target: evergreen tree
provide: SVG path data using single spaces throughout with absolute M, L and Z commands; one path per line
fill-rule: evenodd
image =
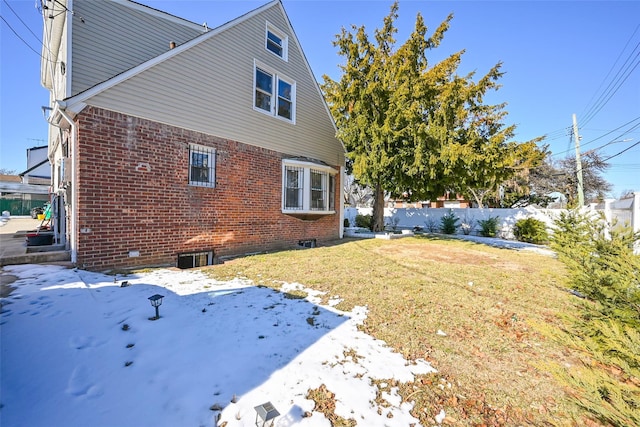
M 435 198 L 450 190 L 474 195 L 481 205 L 483 195 L 496 190 L 501 183 L 517 174 L 519 168 L 533 166 L 544 158 L 533 141 L 523 144 L 508 141 L 513 135 L 515 127 L 501 124 L 507 113 L 503 111 L 504 105 L 485 105 L 483 99 L 488 91 L 498 89 L 497 81 L 502 75 L 499 63 L 475 84 L 473 72 L 463 77 L 456 74 L 464 51 L 457 52 L 430 67 L 425 53 L 439 46 L 453 18 L 450 14 L 429 37 L 422 15 L 417 15 L 413 31 L 406 42 L 396 49 L 395 35 L 398 6 L 396 2 L 371 41 L 364 27 L 352 27 L 351 33 L 344 28 L 334 43 L 345 60 L 339 82 L 324 75 L 323 90 L 338 127 L 338 136 L 344 143 L 353 166 L 353 174 L 359 182 L 372 188 L 374 199 L 373 230 L 380 231 L 384 228 L 383 213 L 385 192 L 395 197 L 409 193 L 413 199 Z

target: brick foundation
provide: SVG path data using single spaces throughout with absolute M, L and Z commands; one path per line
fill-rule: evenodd
M 261 148 L 88 106 L 77 118 L 78 139 L 77 176 L 78 206 L 74 207 L 78 214 L 77 265 L 81 268 L 96 270 L 156 265 L 176 265 L 178 253 L 212 250 L 219 257 L 297 246 L 298 240 L 317 239 L 318 243 L 339 238 L 340 214 L 319 215 L 313 219 L 300 219 L 281 212 L 283 154 Z M 188 152 L 190 143 L 216 148 L 216 188 L 188 186 Z M 339 191 L 335 192 L 335 206 L 339 206 Z M 336 189 L 340 188 L 340 174 L 336 178 Z

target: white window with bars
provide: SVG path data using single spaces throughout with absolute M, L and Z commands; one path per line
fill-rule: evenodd
M 214 148 L 191 144 L 189 148 L 189 184 L 194 186 L 215 187 L 215 168 L 216 152 Z
M 285 210 L 303 210 L 304 169 L 300 167 L 290 166 L 285 166 L 285 189 L 284 206 Z
M 312 169 L 310 170 L 311 184 L 311 203 L 310 210 L 325 210 L 326 208 L 325 203 L 328 197 L 327 190 L 326 192 L 328 174 L 324 172 Z

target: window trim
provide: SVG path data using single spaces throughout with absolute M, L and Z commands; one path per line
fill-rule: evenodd
M 195 144 L 189 144 L 188 151 L 188 184 L 191 186 L 211 188 L 215 188 L 216 186 L 216 148 Z M 210 175 L 207 182 L 201 181 L 196 181 L 192 180 L 192 166 L 193 168 L 192 159 L 193 152 L 207 155 L 209 165 L 207 166 Z
M 288 123 L 295 124 L 296 120 L 296 92 L 297 90 L 296 81 L 278 72 L 274 69 L 259 61 L 254 59 L 253 76 L 253 109 L 263 114 L 270 116 Z M 271 75 L 271 88 L 272 92 L 269 94 L 271 99 L 269 110 L 264 109 L 256 106 L 256 94 L 259 90 L 266 93 L 263 89 L 257 87 L 258 82 L 257 75 L 258 70 L 266 74 Z M 280 97 L 279 90 L 279 84 L 281 81 L 291 86 L 291 95 L 289 101 L 291 105 L 291 119 L 280 115 L 278 110 Z
M 295 215 L 297 214 L 328 215 L 336 214 L 335 205 L 335 200 L 332 204 L 329 199 L 331 194 L 331 181 L 330 177 L 333 177 L 334 187 L 336 176 L 340 173 L 334 168 L 329 166 L 311 162 L 296 160 L 284 159 L 282 163 L 282 200 L 281 207 L 283 213 Z M 294 168 L 298 168 L 302 170 L 302 207 L 291 208 L 286 206 L 287 180 L 287 167 Z M 321 173 L 323 177 L 323 192 L 327 200 L 322 209 L 312 208 L 311 170 Z M 335 190 L 333 194 L 335 198 Z
M 289 38 L 286 33 L 267 21 L 265 31 L 265 49 L 273 55 L 287 62 L 288 62 L 288 52 Z M 282 55 L 279 55 L 268 48 L 269 42 L 269 32 L 280 39 L 282 43 L 280 47 L 281 47 L 282 51 Z

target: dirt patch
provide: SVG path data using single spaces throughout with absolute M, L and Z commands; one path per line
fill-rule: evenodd
M 444 262 L 465 265 L 484 265 L 498 263 L 499 257 L 490 253 L 475 251 L 454 246 L 422 244 L 418 245 L 388 245 L 377 248 L 375 252 L 384 256 L 390 256 L 402 258 L 410 260 L 421 260 L 439 262 Z
M 16 276 L 8 274 L 2 274 L 0 277 L 0 298 L 7 298 L 11 293 L 18 288 L 10 285 L 19 279 Z
M 405 260 L 409 264 L 419 262 L 446 263 L 454 265 L 489 267 L 512 271 L 519 271 L 526 272 L 530 270 L 523 263 L 506 261 L 500 254 L 495 254 L 487 251 L 491 248 L 484 248 L 484 251 L 476 250 L 458 245 L 434 244 L 426 244 L 423 242 L 418 245 L 388 245 L 377 248 L 375 252 L 382 256 L 399 260 Z M 495 249 L 501 251 L 508 249 Z

